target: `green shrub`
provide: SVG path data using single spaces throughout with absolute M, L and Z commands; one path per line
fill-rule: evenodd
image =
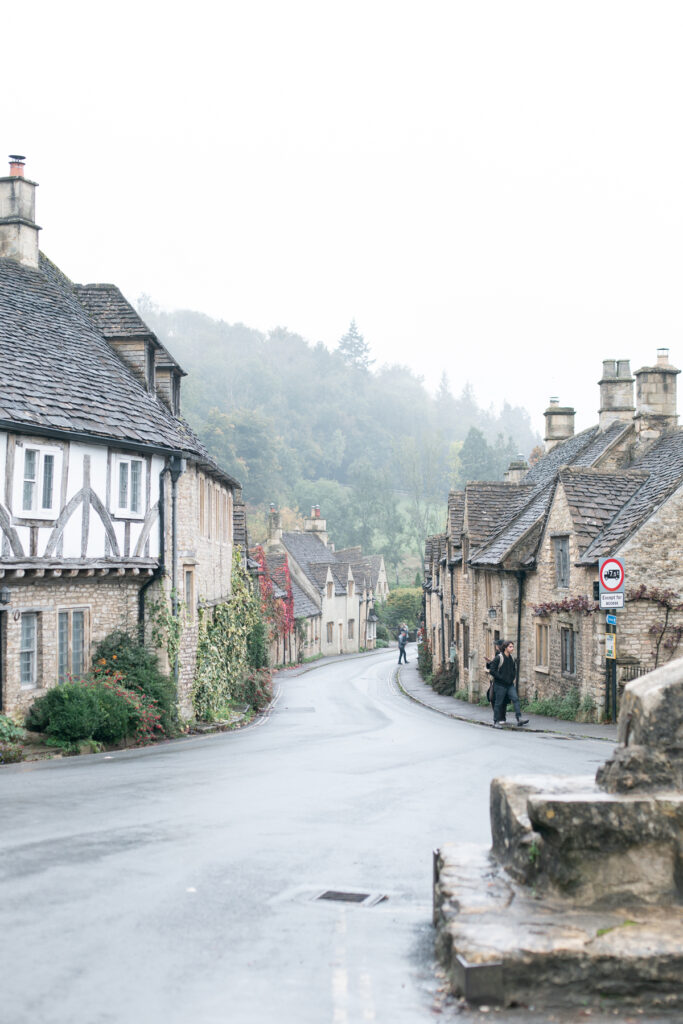
M 19 744 L 10 742 L 0 741 L 0 765 L 16 763 L 21 762 L 23 758 L 23 750 Z
M 255 711 L 261 711 L 271 702 L 273 693 L 272 686 L 272 676 L 269 669 L 263 668 L 250 671 L 245 676 L 241 688 L 241 695 L 246 703 Z
M 59 743 L 63 743 L 72 749 L 81 741 L 86 740 L 108 743 L 119 743 L 129 738 L 138 743 L 150 742 L 162 732 L 159 712 L 154 702 L 144 695 L 124 687 L 119 675 L 97 677 L 53 687 L 42 697 L 35 701 L 27 717 L 27 727 L 45 733 Z
M 376 649 L 388 648 L 389 644 L 386 640 L 377 638 L 376 643 Z
M 0 714 L 0 742 L 15 743 L 23 738 L 24 730 L 11 719 L 7 716 Z
M 525 709 L 532 713 L 564 720 L 576 721 L 581 701 L 578 687 L 572 687 L 566 694 L 553 696 L 548 698 L 534 700 L 525 705 Z
M 431 687 L 439 694 L 447 696 L 454 696 L 457 689 L 458 678 L 452 666 L 440 670 L 432 676 L 430 683 Z
M 158 666 L 158 657 L 124 631 L 113 631 L 97 647 L 93 656 L 93 666 L 100 676 L 116 673 L 124 687 L 142 694 L 154 702 L 159 711 L 161 728 L 166 735 L 173 735 L 178 732 L 177 694 L 173 680 L 161 672 Z
M 378 621 L 376 627 L 376 637 L 378 641 L 381 640 L 387 642 L 390 640 L 390 635 L 388 627 L 380 621 Z
M 431 646 L 425 632 L 422 641 L 418 646 L 418 670 L 420 674 L 425 682 L 430 682 L 432 674 L 432 665 Z
M 49 689 L 45 695 L 35 700 L 26 718 L 27 728 L 45 733 L 68 742 L 74 742 L 91 737 L 99 722 L 99 705 L 97 697 L 92 688 L 80 682 L 72 682 Z

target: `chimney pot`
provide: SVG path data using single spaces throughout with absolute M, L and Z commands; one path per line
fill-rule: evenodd
M 662 347 L 657 349 L 657 365 L 669 365 L 669 348 Z
M 559 397 L 555 396 L 551 396 L 549 399 L 549 403 L 551 406 L 554 405 L 559 405 Z
M 10 166 L 10 177 L 24 177 L 24 166 L 25 158 L 23 155 L 9 154 Z
M 603 378 L 612 378 L 617 376 L 617 361 L 613 359 L 603 360 Z

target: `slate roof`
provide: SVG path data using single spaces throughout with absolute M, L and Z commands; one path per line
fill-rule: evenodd
M 282 544 L 291 555 L 302 567 L 308 563 L 332 564 L 337 561 L 333 551 L 327 547 L 317 534 L 308 532 L 286 532 L 282 533 Z
M 665 435 L 629 468 L 648 473 L 647 478 L 613 518 L 595 538 L 583 554 L 580 564 L 593 564 L 600 558 L 616 554 L 619 548 L 662 504 L 683 482 L 683 431 L 679 430 L 674 433 Z
M 466 497 L 467 525 L 471 548 L 476 547 L 486 540 L 507 521 L 511 519 L 527 501 L 533 490 L 533 486 L 526 484 L 514 484 L 506 482 L 475 482 L 467 484 L 465 493 Z
M 559 479 L 566 496 L 579 549 L 582 553 L 647 479 L 647 473 L 637 471 L 626 473 L 603 473 L 593 470 L 567 468 L 560 471 Z
M 317 607 L 314 603 L 303 591 L 293 579 L 291 582 L 295 618 L 307 617 L 314 617 L 321 614 L 321 609 Z
M 156 341 L 156 337 L 116 286 L 112 284 L 73 284 L 74 293 L 102 334 L 107 338 L 150 338 Z
M 149 446 L 159 450 L 180 452 L 198 459 L 204 467 L 234 485 L 240 486 L 214 462 L 187 423 L 173 416 L 156 394 L 148 392 L 123 363 L 77 297 L 78 288 L 41 253 L 39 269 L 27 267 L 10 258 L 0 258 L 0 421 L 10 428 L 58 431 L 66 436 L 74 433 L 98 439 Z M 121 297 L 128 310 L 128 329 L 141 320 Z M 93 285 L 85 289 L 91 295 Z M 143 325 L 146 335 L 152 333 Z
M 271 551 L 266 551 L 266 567 L 274 588 L 274 595 L 276 598 L 283 599 L 287 597 L 287 579 L 285 569 L 287 562 L 287 555 L 284 553 L 279 553 Z

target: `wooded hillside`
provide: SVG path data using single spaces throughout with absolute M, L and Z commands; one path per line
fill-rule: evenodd
M 162 312 L 143 296 L 138 305 L 143 318 L 190 376 L 183 381 L 182 412 L 218 462 L 243 483 L 246 503 L 265 509 L 270 501 L 297 512 L 319 503 L 337 547 L 360 543 L 366 552 L 381 552 L 393 567 L 409 549 L 418 554 L 426 534 L 440 528 L 447 491 L 473 479 L 499 479 L 516 453 L 527 456 L 540 439 L 532 430 L 526 410 L 504 403 L 501 410 L 481 410 L 466 383 L 458 380 L 456 352 L 447 371 L 460 393 L 454 396 L 445 371 L 436 397 L 429 394 L 421 379 L 403 365 L 373 366 L 369 347 L 353 323 L 334 352 L 280 327 L 266 335 L 242 324 L 229 324 L 192 311 Z M 262 516 L 251 516 L 256 529 Z

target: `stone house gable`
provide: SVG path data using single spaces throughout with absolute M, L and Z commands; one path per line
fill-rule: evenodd
M 683 432 L 676 427 L 675 378 L 678 371 L 669 364 L 666 352 L 659 352 L 657 365 L 637 371 L 638 399 L 635 405 L 628 361 L 605 361 L 601 383 L 600 425 L 573 436 L 573 410 L 551 399 L 547 427 L 548 452 L 516 484 L 467 485 L 461 521 L 455 495 L 448 495 L 448 560 L 439 567 L 440 539 L 428 538 L 425 549 L 425 611 L 428 634 L 435 639 L 434 670 L 444 666 L 449 644 L 456 643 L 459 678 L 475 698 L 486 680 L 482 667 L 497 634 L 520 640 L 521 692 L 528 685 L 532 694 L 563 693 L 574 684 L 600 708 L 604 698 L 604 616 L 593 611 L 592 590 L 600 557 L 619 553 L 636 592 L 627 598 L 627 610 L 619 615 L 621 667 L 653 657 L 652 635 L 659 637 L 658 662 L 679 641 L 680 608 L 664 610 L 655 593 L 667 587 L 683 595 L 680 551 L 681 504 L 683 500 Z M 511 465 L 510 480 L 519 480 L 522 463 Z M 456 569 L 456 555 L 464 560 Z
M 37 225 L 26 215 L 0 218 L 0 577 L 9 591 L 10 605 L 0 606 L 0 710 L 18 715 L 47 687 L 88 670 L 92 648 L 113 628 L 134 630 L 145 623 L 147 598 L 174 590 L 173 608 L 183 619 L 178 681 L 181 712 L 188 715 L 196 655 L 199 602 L 210 606 L 229 597 L 232 554 L 232 501 L 239 484 L 211 459 L 202 443 L 179 414 L 179 393 L 156 389 L 157 364 L 179 379 L 183 372 L 114 286 L 76 286 L 37 247 Z M 35 183 L 24 180 L 22 167 L 0 181 L 0 206 L 10 210 L 17 189 L 29 199 L 26 210 L 34 208 Z M 116 347 L 117 339 L 134 346 L 135 360 Z

